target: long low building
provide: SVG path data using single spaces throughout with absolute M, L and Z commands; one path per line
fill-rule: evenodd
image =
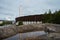
M 22 24 L 29 24 L 38 23 L 42 23 L 43 15 L 42 14 L 40 15 L 32 15 L 19 17 L 16 18 L 16 22 L 18 23 L 20 21 L 24 23 Z

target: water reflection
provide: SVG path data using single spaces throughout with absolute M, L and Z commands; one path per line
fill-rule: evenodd
M 9 38 L 3 40 L 17 40 L 24 39 L 28 37 L 35 37 L 46 34 L 44 31 L 37 31 L 35 32 L 31 32 L 25 33 L 21 33 Z

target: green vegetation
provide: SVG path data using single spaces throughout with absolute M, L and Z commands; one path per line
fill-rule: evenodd
M 3 22 L 6 26 L 8 24 L 12 24 L 12 21 L 5 21 Z
M 23 22 L 19 21 L 16 23 L 18 23 L 17 26 L 22 25 L 23 25 Z
M 1 24 L 0 22 L 0 26 L 11 24 L 12 24 L 12 21 L 5 21 L 3 20 Z
M 3 26 L 5 24 L 3 23 L 1 24 L 0 25 L 1 26 Z
M 23 25 L 23 21 L 22 23 L 20 20 L 18 25 Z
M 44 15 L 42 22 L 45 23 L 51 23 L 60 24 L 60 9 L 59 11 L 55 11 L 53 14 L 50 9 L 48 13 L 46 12 L 42 15 Z

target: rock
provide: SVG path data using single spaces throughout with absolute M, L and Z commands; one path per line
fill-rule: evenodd
M 10 26 L 8 27 L 0 28 L 0 39 L 6 38 L 16 34 L 17 33 L 16 29 L 17 30 L 15 26 Z

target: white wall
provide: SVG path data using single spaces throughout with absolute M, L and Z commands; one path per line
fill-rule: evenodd
M 31 24 L 38 24 L 43 22 L 41 21 L 36 21 L 38 22 L 34 21 L 24 21 L 23 23 L 24 25 Z

